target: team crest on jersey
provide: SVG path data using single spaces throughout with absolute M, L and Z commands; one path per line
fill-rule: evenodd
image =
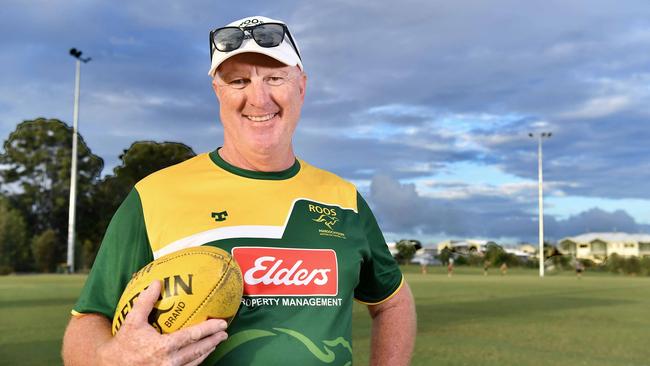
M 244 282 L 244 296 L 336 296 L 338 292 L 338 265 L 335 251 L 331 249 L 308 249 L 261 247 L 233 247 L 232 254 L 242 271 Z
M 340 220 L 338 216 L 335 208 L 322 207 L 322 206 L 314 204 L 308 204 L 308 211 L 315 217 L 311 220 L 321 224 L 325 227 L 319 229 L 319 235 L 344 239 L 346 238 L 345 234 L 339 231 L 335 230 L 337 224 Z
M 334 225 L 339 221 L 338 218 L 329 216 L 324 214 L 322 214 L 316 219 L 311 220 L 313 221 L 321 223 L 322 223 L 326 226 L 331 230 L 332 230 Z

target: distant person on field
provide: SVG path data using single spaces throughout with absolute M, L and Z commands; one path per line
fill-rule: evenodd
M 485 262 L 484 260 L 484 267 L 483 265 L 484 272 L 484 276 L 487 276 L 488 274 L 489 267 L 490 265 L 490 261 L 486 260 Z
M 584 265 L 580 260 L 576 259 L 575 266 L 576 275 L 578 279 L 580 279 L 584 270 Z
M 500 266 L 500 271 L 502 276 L 505 276 L 507 274 L 508 266 L 505 262 Z
M 429 263 L 429 262 L 428 258 L 424 258 L 420 261 L 421 273 L 422 274 L 427 274 L 427 267 Z
M 454 265 L 454 260 L 453 258 L 449 258 L 447 269 L 448 277 L 450 277 L 453 275 Z

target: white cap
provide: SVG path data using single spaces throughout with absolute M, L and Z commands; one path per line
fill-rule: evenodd
M 251 52 L 263 54 L 273 58 L 289 66 L 297 66 L 303 71 L 303 66 L 297 52 L 290 43 L 289 36 L 285 34 L 283 41 L 279 46 L 266 48 L 258 45 L 254 39 L 250 38 L 243 40 L 242 44 L 238 49 L 228 52 L 224 52 L 214 49 L 212 56 L 212 61 L 210 69 L 208 73 L 211 77 L 215 76 L 218 66 L 226 60 L 231 57 L 242 53 Z M 242 28 L 265 23 L 280 23 L 286 25 L 284 22 L 261 16 L 251 16 L 235 21 L 227 25 L 229 27 L 238 27 Z M 294 38 L 294 46 L 299 50 Z

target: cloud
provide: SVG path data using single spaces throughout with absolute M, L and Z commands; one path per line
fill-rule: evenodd
M 0 135 L 7 136 L 20 121 L 41 116 L 60 118 L 71 123 L 74 61 L 66 51 L 75 46 L 94 59 L 82 67 L 81 130 L 88 143 L 107 161 L 107 172 L 121 151 L 137 139 L 172 140 L 186 143 L 199 153 L 221 145 L 218 107 L 206 75 L 209 64 L 207 37 L 210 29 L 247 15 L 261 14 L 287 21 L 301 48 L 308 79 L 307 97 L 295 142 L 299 156 L 365 186 L 379 173 L 414 183 L 414 192 L 427 202 L 440 202 L 448 218 L 468 216 L 479 222 L 484 216 L 501 215 L 514 200 L 530 190 L 529 184 L 476 184 L 469 179 L 447 187 L 436 186 L 434 194 L 421 182 L 434 181 L 437 172 L 461 162 L 495 167 L 526 182 L 536 181 L 536 146 L 527 133 L 544 129 L 555 133 L 544 145 L 545 178 L 551 194 L 601 198 L 650 198 L 647 183 L 650 179 L 650 112 L 650 75 L 646 66 L 650 63 L 650 9 L 644 0 L 620 2 L 594 1 L 527 3 L 505 0 L 497 6 L 485 1 L 435 2 L 421 0 L 358 2 L 342 0 L 314 3 L 248 1 L 234 7 L 231 3 L 210 1 L 135 0 L 122 4 L 101 0 L 10 1 L 3 4 L 0 27 L 3 36 L 0 69 L 5 70 L 0 91 Z M 513 233 L 513 220 L 529 226 L 530 207 L 514 206 L 500 229 Z M 470 223 L 449 219 L 439 230 L 461 229 Z M 429 227 L 423 220 L 416 227 Z
M 641 142 L 650 139 L 650 120 L 635 111 L 586 121 L 574 120 L 554 120 L 545 131 L 553 131 L 553 137 L 544 141 L 544 178 L 546 182 L 566 182 L 564 189 L 566 194 L 585 196 L 613 198 L 650 198 L 650 191 L 644 188 L 650 178 L 650 154 L 650 146 Z M 487 149 L 486 162 L 499 165 L 507 172 L 528 179 L 535 179 L 537 174 L 537 142 L 528 137 L 527 132 L 536 130 L 523 124 L 507 130 L 477 134 L 476 139 Z M 499 138 L 504 135 L 511 138 Z
M 369 179 L 376 174 L 393 174 L 406 178 L 423 177 L 428 176 L 447 163 L 458 161 L 470 160 L 475 157 L 476 152 L 468 149 L 458 150 L 440 148 L 440 145 L 447 145 L 453 142 L 434 136 L 428 139 L 423 136 L 414 137 L 410 136 L 396 136 L 391 139 L 378 139 L 366 137 L 348 137 L 335 128 L 315 129 L 310 127 L 299 129 L 294 139 L 297 153 L 300 157 L 321 167 L 332 171 L 348 179 Z M 436 143 L 435 139 L 441 140 Z
M 608 212 L 598 208 L 593 208 L 573 216 L 571 216 L 565 220 L 551 220 L 547 227 L 549 231 L 556 233 L 556 237 L 574 236 L 578 234 L 592 232 L 625 232 L 629 233 L 650 232 L 650 225 L 644 225 L 637 223 L 635 219 L 623 210 L 617 210 L 612 212 Z
M 567 118 L 594 118 L 607 116 L 620 111 L 630 105 L 630 100 L 628 97 L 621 95 L 613 95 L 615 96 L 593 98 L 582 105 L 575 111 L 562 114 L 561 116 Z
M 569 120 L 574 119 L 591 119 L 608 116 L 628 110 L 649 114 L 644 106 L 650 98 L 650 88 L 647 87 L 650 80 L 650 73 L 637 74 L 625 79 L 611 79 L 607 78 L 588 81 L 592 85 L 591 89 L 595 91 L 593 97 L 576 106 L 574 110 L 569 111 L 558 114 L 558 117 Z
M 417 233 L 425 236 L 454 237 L 458 238 L 479 237 L 490 239 L 509 237 L 533 242 L 538 234 L 537 211 L 531 210 L 535 202 L 519 200 L 515 194 L 487 194 L 483 192 L 457 197 L 427 197 L 418 193 L 415 184 L 403 184 L 396 180 L 387 176 L 376 175 L 371 182 L 369 200 L 383 230 L 396 233 Z M 641 232 L 650 232 L 650 225 L 640 224 L 626 212 L 622 210 L 608 212 L 597 208 L 593 208 L 560 221 L 552 216 L 544 215 L 546 237 L 552 240 L 592 231 L 607 232 L 616 231 L 636 233 Z

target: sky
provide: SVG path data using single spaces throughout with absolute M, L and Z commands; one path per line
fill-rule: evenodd
M 543 144 L 545 235 L 551 240 L 597 231 L 650 232 L 650 4 L 646 0 L 606 1 L 415 0 L 331 1 L 219 1 L 133 0 L 121 2 L 102 0 L 3 0 L 0 18 L 0 135 L 3 142 L 21 121 L 39 117 L 58 118 L 72 125 L 75 60 L 67 53 L 74 46 L 93 60 L 82 66 L 79 129 L 91 150 L 105 160 L 104 176 L 119 164 L 118 156 L 136 140 L 183 142 L 199 153 L 220 147 L 223 137 L 218 114 L 218 104 L 210 85 L 208 31 L 245 16 L 261 15 L 286 21 L 300 48 L 308 81 L 306 98 L 294 144 L 298 157 L 354 182 L 372 207 L 387 240 L 411 238 L 430 243 L 447 239 L 490 239 L 506 244 L 537 241 L 537 140 L 528 134 L 553 133 Z

